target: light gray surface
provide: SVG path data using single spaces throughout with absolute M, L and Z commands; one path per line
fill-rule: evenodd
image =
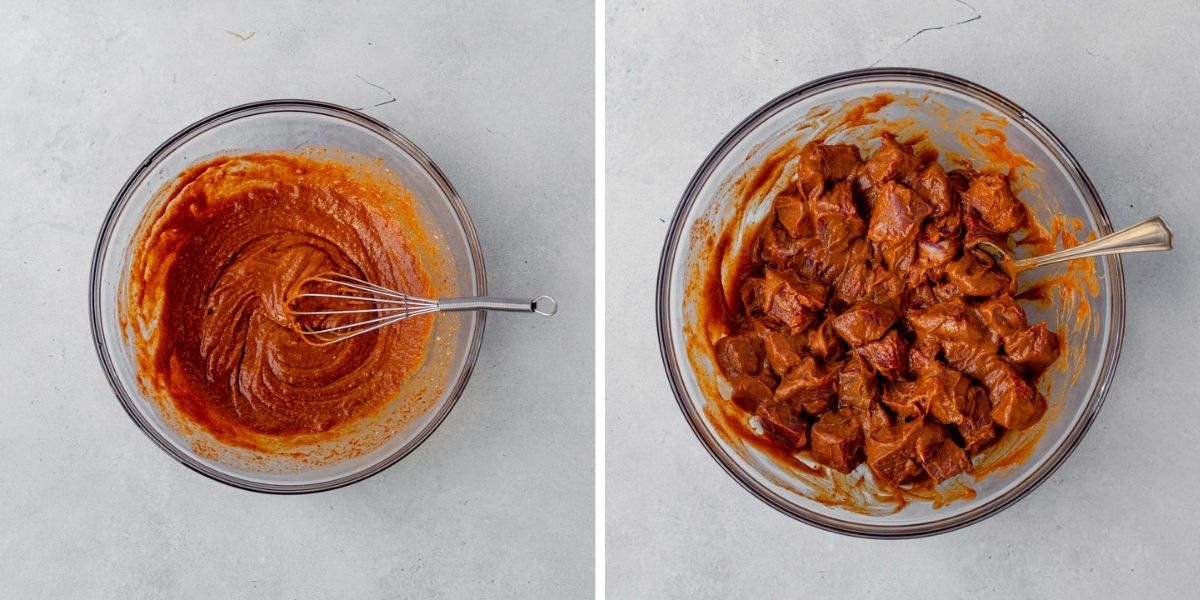
M 587 597 L 593 586 L 594 532 L 593 306 L 594 8 L 587 3 L 424 3 L 290 3 L 224 2 L 188 7 L 181 3 L 42 3 L 5 0 L 0 11 L 0 309 L 7 323 L 0 351 L 0 590 L 1 598 L 338 598 Z M 407 135 L 442 167 L 469 207 L 484 247 L 492 292 L 554 294 L 563 308 L 553 319 L 501 314 L 490 319 L 476 372 L 455 411 L 425 444 L 402 462 L 370 480 L 333 492 L 296 497 L 258 495 L 223 486 L 185 469 L 153 445 L 124 414 L 104 379 L 91 343 L 85 298 L 90 257 L 101 220 L 126 177 L 157 144 L 190 122 L 231 105 L 272 97 L 309 97 L 361 108 Z
M 1200 524 L 1196 511 L 1200 485 L 1196 355 L 1200 216 L 1194 196 L 1200 121 L 1194 108 L 1200 85 L 1196 75 L 1200 5 L 1193 3 L 998 3 L 970 0 L 982 18 L 957 26 L 977 13 L 958 2 L 773 2 L 753 10 L 731 3 L 609 1 L 607 8 L 607 557 L 609 598 L 936 597 L 1193 597 L 1200 580 Z M 687 180 L 719 139 L 754 109 L 787 89 L 823 75 L 871 64 L 938 69 L 982 83 L 1021 104 L 1054 130 L 1084 166 L 1118 226 L 1161 212 L 1177 234 L 1174 253 L 1125 258 L 1128 306 L 1124 352 L 1103 412 L 1076 452 L 1050 480 L 1011 509 L 960 532 L 914 541 L 865 541 L 823 532 L 781 515 L 743 490 L 712 461 L 685 423 L 663 375 L 654 333 L 653 292 L 660 245 Z

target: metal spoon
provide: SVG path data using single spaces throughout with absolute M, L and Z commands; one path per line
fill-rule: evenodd
M 1171 230 L 1160 216 L 1155 216 L 1137 224 L 1074 247 L 1039 256 L 1020 259 L 1016 259 L 1006 250 L 986 240 L 979 241 L 976 247 L 990 254 L 1004 270 L 1011 275 L 1046 265 L 1075 259 L 1115 254 L 1171 250 L 1173 246 L 1173 238 Z

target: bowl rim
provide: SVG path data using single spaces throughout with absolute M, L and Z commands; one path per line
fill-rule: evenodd
M 793 503 L 760 483 L 732 460 L 722 444 L 708 430 L 701 415 L 695 410 L 682 378 L 680 363 L 674 352 L 669 295 L 671 276 L 686 217 L 698 199 L 700 190 L 732 149 L 753 130 L 786 107 L 815 95 L 857 83 L 918 83 L 963 94 L 1007 110 L 1063 163 L 1067 175 L 1081 191 L 1102 234 L 1112 233 L 1112 226 L 1099 195 L 1076 159 L 1049 129 L 1020 106 L 988 88 L 953 75 L 925 69 L 888 67 L 851 70 L 819 78 L 787 91 L 755 110 L 722 138 L 697 169 L 684 192 L 671 221 L 661 255 L 656 290 L 656 323 L 661 357 L 676 401 L 691 429 L 717 463 L 746 490 L 781 513 L 821 529 L 855 537 L 878 539 L 900 539 L 924 537 L 952 531 L 978 522 L 1004 510 L 1036 489 L 1070 456 L 1092 424 L 1110 388 L 1122 346 L 1125 309 L 1125 286 L 1119 255 L 1104 257 L 1110 276 L 1110 334 L 1105 344 L 1100 376 L 1080 418 L 1060 444 L 1052 448 L 1048 460 L 1005 493 L 963 514 L 919 523 L 899 525 L 863 524 L 823 515 Z
M 353 109 L 327 102 L 303 99 L 271 99 L 242 104 L 219 111 L 192 123 L 170 137 L 156 148 L 137 166 L 121 188 L 103 221 L 93 253 L 89 281 L 89 310 L 94 346 L 108 382 L 128 416 L 159 448 L 188 468 L 214 480 L 239 489 L 270 494 L 304 494 L 331 490 L 364 480 L 383 471 L 414 451 L 439 427 L 459 399 L 476 365 L 486 323 L 486 313 L 478 313 L 468 346 L 465 363 L 436 414 L 404 447 L 354 472 L 323 482 L 298 484 L 259 482 L 217 471 L 176 446 L 159 434 L 142 415 L 119 380 L 109 355 L 102 325 L 100 278 L 117 217 L 123 214 L 133 190 L 141 184 L 165 157 L 206 131 L 251 116 L 276 113 L 304 113 L 336 118 L 380 136 L 418 163 L 446 197 L 467 241 L 468 249 L 475 272 L 475 284 L 481 296 L 487 293 L 485 263 L 476 230 L 464 203 L 443 172 L 416 144 L 380 120 Z

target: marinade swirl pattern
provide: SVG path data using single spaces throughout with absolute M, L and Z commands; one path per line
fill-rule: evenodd
M 340 272 L 418 295 L 429 295 L 430 282 L 407 240 L 404 228 L 385 208 L 390 191 L 364 178 L 349 164 L 281 153 L 218 157 L 190 168 L 178 178 L 156 213 L 144 220 L 134 254 L 129 308 L 140 323 L 155 324 L 139 348 L 139 366 L 157 391 L 170 398 L 184 415 L 227 443 L 251 437 L 320 433 L 368 415 L 395 397 L 405 379 L 421 364 L 432 324 L 429 317 L 415 319 L 331 345 L 315 346 L 299 334 L 300 323 L 288 312 L 288 299 L 320 273 Z

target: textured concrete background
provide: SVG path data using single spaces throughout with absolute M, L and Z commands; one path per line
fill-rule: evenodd
M 1196 597 L 1200 548 L 1197 379 L 1200 215 L 1194 198 L 1200 118 L 1196 114 L 1199 5 L 1194 2 L 839 2 L 769 2 L 750 10 L 742 2 L 636 2 L 609 0 L 607 7 L 607 379 L 607 581 L 610 598 L 877 597 L 1015 598 Z M 1124 349 L 1114 385 L 1099 418 L 1074 455 L 1039 490 L 999 515 L 960 532 L 914 541 L 865 541 L 827 533 L 782 516 L 744 491 L 706 454 L 679 413 L 662 370 L 654 334 L 653 291 L 661 242 L 685 185 L 710 149 L 742 118 L 781 92 L 818 76 L 875 64 L 943 70 L 985 84 L 1021 104 L 1049 126 L 1082 162 L 1118 226 L 1161 212 L 1177 233 L 1174 253 L 1125 258 L 1129 308 Z
M 71 2 L 46 3 L 5 0 L 0 6 L 0 311 L 6 321 L 0 351 L 0 598 L 555 598 L 591 596 L 593 582 L 593 340 L 594 8 L 587 2 L 280 3 Z M 153 445 L 124 414 L 104 379 L 91 344 L 85 298 L 90 257 L 101 220 L 126 177 L 157 144 L 190 122 L 237 103 L 276 97 L 308 97 L 360 108 L 405 133 L 441 166 L 469 206 L 484 247 L 493 292 L 556 294 L 563 310 L 549 321 L 506 314 L 490 319 L 476 372 L 457 407 L 437 432 L 409 458 L 368 481 L 329 493 L 278 498 L 228 488 L 184 469 Z

